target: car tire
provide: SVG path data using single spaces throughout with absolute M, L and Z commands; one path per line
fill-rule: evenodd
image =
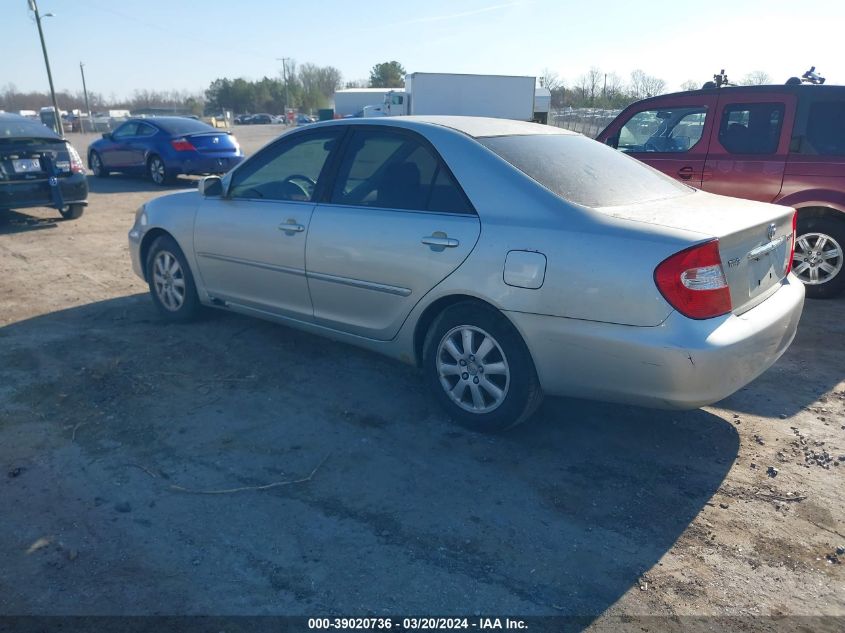
M 97 177 L 104 178 L 108 177 L 111 173 L 104 167 L 101 156 L 95 150 L 89 153 L 88 161 L 89 167 L 94 175 Z
M 423 348 L 423 370 L 425 379 L 436 400 L 458 424 L 478 432 L 495 432 L 507 430 L 527 420 L 542 402 L 543 395 L 531 355 L 518 331 L 503 315 L 491 307 L 475 302 L 461 302 L 448 307 L 434 320 L 427 333 Z
M 72 220 L 79 219 L 83 214 L 85 210 L 85 205 L 81 204 L 71 204 L 59 209 L 59 212 L 64 219 L 68 220 Z
M 796 234 L 795 257 L 793 261 L 793 271 L 804 284 L 807 297 L 817 299 L 833 298 L 845 290 L 845 215 L 842 219 L 829 216 L 799 218 Z
M 160 314 L 167 320 L 173 322 L 185 322 L 195 319 L 199 314 L 201 308 L 192 274 L 184 254 L 174 239 L 167 234 L 156 239 L 150 247 L 145 266 L 146 277 L 153 302 Z
M 162 158 L 155 154 L 151 154 L 147 161 L 147 174 L 154 184 L 162 186 L 172 183 L 175 177 L 167 167 Z

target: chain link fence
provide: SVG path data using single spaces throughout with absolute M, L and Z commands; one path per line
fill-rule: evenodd
M 549 124 L 582 134 L 594 139 L 622 110 L 610 110 L 587 108 L 569 109 L 559 110 L 550 112 Z

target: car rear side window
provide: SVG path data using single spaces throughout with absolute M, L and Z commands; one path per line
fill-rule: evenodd
M 580 205 L 591 207 L 615 206 L 676 197 L 687 194 L 693 190 L 635 159 L 589 138 L 573 134 L 487 137 L 476 139 L 481 143 L 515 167 L 561 198 Z
M 384 208 L 460 213 L 472 213 L 473 209 L 445 166 L 429 147 L 411 135 L 385 130 L 356 130 L 346 150 L 346 154 L 339 168 L 331 202 L 335 204 Z
M 152 136 L 156 134 L 158 130 L 154 127 L 144 123 L 138 124 L 137 132 L 137 136 L 142 137 L 147 137 Z
M 823 155 L 845 156 L 845 101 L 822 101 L 811 104 L 809 112 L 806 135 L 806 145 L 809 145 L 808 151 L 802 152 Z
M 785 109 L 783 103 L 755 103 L 753 104 L 729 104 L 723 109 L 719 132 L 719 141 L 723 148 L 732 154 L 774 154 L 778 147 Z
M 286 139 L 267 148 L 246 162 L 233 173 L 228 196 L 232 198 L 306 202 L 313 199 L 317 182 L 329 155 L 334 147 L 338 133 L 333 130 L 318 134 L 299 135 Z
M 704 106 L 695 106 L 691 107 L 665 108 L 638 112 L 630 118 L 620 130 L 617 148 L 625 152 L 647 152 L 680 153 L 687 152 L 697 144 L 702 135 L 707 112 Z

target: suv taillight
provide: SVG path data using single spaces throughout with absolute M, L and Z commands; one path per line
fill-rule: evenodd
M 693 319 L 705 319 L 723 315 L 731 311 L 732 307 L 729 289 L 721 263 L 718 240 L 714 239 L 710 241 L 688 248 L 669 257 L 658 265 L 654 273 L 654 280 L 659 290 L 670 305 L 683 315 Z
M 70 160 L 70 169 L 72 173 L 85 173 L 85 168 L 80 156 L 73 146 L 68 143 L 67 147 Z
M 797 236 L 797 211 L 793 213 L 792 222 L 791 244 L 787 252 L 788 253 L 784 268 L 784 275 L 787 275 L 791 272 L 793 264 L 796 240 Z

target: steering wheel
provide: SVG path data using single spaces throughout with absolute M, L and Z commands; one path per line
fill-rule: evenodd
M 288 182 L 301 181 L 306 183 L 311 190 L 316 186 L 316 181 L 308 176 L 301 174 L 292 174 L 287 177 L 284 182 Z
M 282 187 L 292 187 L 301 192 L 301 194 L 294 193 L 289 191 L 285 196 L 290 199 L 300 199 L 300 194 L 302 200 L 308 200 L 313 193 L 316 183 L 312 178 L 302 174 L 291 174 L 281 182 Z

